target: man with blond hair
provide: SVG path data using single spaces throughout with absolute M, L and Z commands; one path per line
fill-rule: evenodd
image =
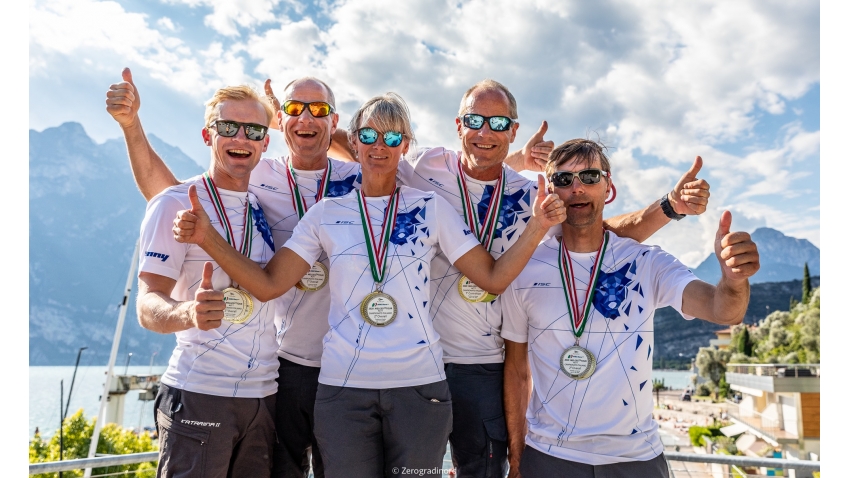
M 462 147 L 422 149 L 399 164 L 399 179 L 405 185 L 434 192 L 446 199 L 464 219 L 475 223 L 476 234 L 496 259 L 516 241 L 530 218 L 536 184 L 515 172 L 526 169 L 540 170 L 555 143 L 543 139 L 548 127 L 545 121 L 520 150 L 509 152 L 519 126 L 516 101 L 507 88 L 491 79 L 473 85 L 463 96 L 456 124 Z M 507 465 L 507 437 L 502 405 L 503 359 L 500 300 L 476 293 L 474 284 L 466 283 L 474 303 L 458 295 L 462 276 L 441 253 L 433 260 L 434 274 L 426 285 L 432 294 L 428 306 L 444 347 L 445 371 L 453 399 L 452 453 L 459 478 L 502 476 Z M 266 93 L 280 110 L 276 124 L 285 135 L 290 157 L 262 160 L 254 172 L 250 187 L 266 208 L 276 244 L 287 241 L 303 212 L 323 197 L 339 197 L 360 186 L 359 164 L 328 159 L 328 155 L 355 160 L 344 130 L 338 128 L 333 95 L 327 85 L 314 78 L 300 78 L 285 86 L 281 105 L 266 81 Z M 310 464 L 313 412 L 323 339 L 328 330 L 326 321 L 315 319 L 327 315 L 330 304 L 329 290 L 317 280 L 315 290 L 292 289 L 277 300 L 281 360 L 276 424 L 279 444 L 275 450 L 274 476 L 305 476 Z M 132 168 L 140 189 L 147 198 L 178 181 L 143 138 L 139 142 L 125 130 Z M 606 220 L 606 226 L 627 237 L 642 241 L 670 221 L 657 200 L 647 208 Z M 696 179 L 697 163 L 665 197 L 678 215 L 703 213 L 708 195 L 708 183 Z M 132 115 L 137 122 L 138 101 L 135 87 L 126 81 L 112 86 L 107 98 L 132 98 Z M 324 476 L 320 454 L 312 446 L 313 470 L 317 478 Z M 484 227 L 491 212 L 496 213 L 488 229 Z M 317 261 L 328 267 L 326 255 Z M 302 193 L 291 185 L 298 182 Z
M 155 401 L 155 420 L 160 440 L 158 476 L 205 477 L 270 476 L 273 445 L 277 358 L 273 303 L 261 302 L 237 286 L 200 247 L 176 243 L 171 232 L 176 211 L 189 208 L 187 189 L 193 184 L 201 193 L 201 204 L 212 219 L 214 228 L 235 248 L 262 266 L 274 255 L 274 246 L 262 208 L 254 195 L 248 192 L 249 176 L 268 146 L 267 128 L 274 111 L 250 87 L 240 86 L 219 89 L 207 103 L 202 138 L 212 153 L 208 171 L 163 191 L 150 200 L 141 228 L 137 315 L 142 326 L 158 333 L 174 333 L 177 341 Z M 114 113 L 120 116 L 123 104 L 113 103 Z
M 262 158 L 254 169 L 248 190 L 259 198 L 265 209 L 271 235 L 277 245 L 285 244 L 303 214 L 324 197 L 341 197 L 360 185 L 360 165 L 355 162 L 342 162 L 327 156 L 338 121 L 333 91 L 324 81 L 304 76 L 285 85 L 280 101 L 275 97 L 267 80 L 266 90 L 276 110 L 276 117 L 269 120 L 284 136 L 290 154 L 277 158 Z M 305 477 L 311 469 L 316 478 L 324 478 L 324 467 L 313 431 L 313 413 L 322 353 L 322 340 L 328 329 L 327 317 L 330 306 L 330 292 L 327 283 L 328 256 L 324 254 L 317 261 L 304 287 L 296 287 L 275 300 L 275 320 L 279 342 L 277 392 L 275 422 L 277 433 L 274 448 L 272 476 L 288 478 Z M 107 109 L 123 128 L 133 173 L 140 191 L 149 200 L 165 188 L 180 184 L 147 141 L 138 116 L 140 106 L 139 93 L 129 69 L 124 69 L 122 82 L 111 85 L 107 95 Z

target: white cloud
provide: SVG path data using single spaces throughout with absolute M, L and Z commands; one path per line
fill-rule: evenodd
M 184 4 L 194 8 L 201 7 L 211 8 L 213 12 L 204 17 L 204 23 L 220 34 L 228 36 L 239 36 L 239 27 L 249 29 L 275 20 L 274 9 L 280 2 L 280 0 L 242 0 L 238 1 L 228 0 L 166 0 L 167 3 Z
M 743 226 L 768 225 L 812 240 L 818 236 L 819 218 L 809 211 L 781 209 L 775 199 L 810 196 L 816 180 L 806 173 L 803 161 L 818 161 L 821 132 L 805 130 L 799 122 L 790 123 L 766 139 L 755 127 L 762 118 L 783 113 L 819 81 L 819 4 L 815 1 L 769 4 L 757 1 L 732 2 L 652 0 L 638 3 L 625 1 L 571 2 L 476 0 L 461 3 L 438 0 L 386 0 L 323 2 L 309 7 L 294 1 L 167 0 L 165 4 L 181 4 L 209 11 L 204 20 L 211 33 L 208 38 L 187 38 L 191 28 L 179 29 L 180 19 L 170 14 L 155 21 L 110 1 L 38 2 L 31 12 L 31 76 L 50 70 L 50 55 L 80 56 L 93 62 L 93 68 L 114 68 L 115 61 L 132 61 L 169 87 L 201 100 L 221 84 L 246 83 L 258 85 L 268 76 L 279 89 L 296 76 L 313 75 L 324 79 L 334 88 L 343 123 L 363 100 L 386 91 L 398 91 L 409 103 L 420 144 L 458 146 L 453 120 L 462 93 L 476 81 L 490 77 L 507 84 L 518 98 L 521 126 L 515 147 L 520 147 L 544 118 L 550 122 L 548 137 L 558 143 L 573 137 L 598 135 L 613 148 L 618 210 L 643 206 L 670 189 L 697 154 L 706 161 L 702 175 L 712 183 L 712 203 L 706 216 L 666 228 L 656 239 L 690 264 L 698 263 L 710 250 L 721 203 L 738 212 Z M 284 7 L 293 14 L 292 19 L 278 12 Z M 323 18 L 309 16 L 318 8 Z
M 157 20 L 157 25 L 161 28 L 169 31 L 174 32 L 178 31 L 178 27 L 169 17 L 163 17 Z

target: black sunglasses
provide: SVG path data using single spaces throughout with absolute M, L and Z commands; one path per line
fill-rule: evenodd
M 260 141 L 264 139 L 267 133 L 268 127 L 262 125 L 250 123 L 243 123 L 225 120 L 215 120 L 208 127 L 215 127 L 218 134 L 224 137 L 232 137 L 237 135 L 240 127 L 244 127 L 245 135 L 249 140 Z
M 573 180 L 576 176 L 582 184 L 588 185 L 598 184 L 603 176 L 608 176 L 609 174 L 599 169 L 591 168 L 575 172 L 559 171 L 552 173 L 549 179 L 554 187 L 571 187 Z
M 313 117 L 325 117 L 334 112 L 334 107 L 325 102 L 311 102 L 307 103 L 295 100 L 287 100 L 282 104 L 282 109 L 288 116 L 300 116 L 305 109 L 308 109 Z
M 471 129 L 477 130 L 482 128 L 485 122 L 488 122 L 491 130 L 499 132 L 508 130 L 516 120 L 503 116 L 495 116 L 487 117 L 476 114 L 466 114 L 462 116 L 462 121 L 465 126 Z

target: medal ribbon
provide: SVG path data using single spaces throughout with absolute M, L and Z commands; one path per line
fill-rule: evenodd
M 599 249 L 597 252 L 597 256 L 592 268 L 588 284 L 583 311 L 579 310 L 579 304 L 574 272 L 569 252 L 562 239 L 559 255 L 559 269 L 563 287 L 567 301 L 568 309 L 574 334 L 577 339 L 581 336 L 589 318 L 593 297 L 599 277 L 604 255 L 609 239 L 609 235 L 606 231 Z
M 494 191 L 487 209 L 484 224 L 479 224 L 478 218 L 467 185 L 460 158 L 458 158 L 458 185 L 460 190 L 462 206 L 464 211 L 464 218 L 467 224 L 474 233 L 479 241 L 489 252 L 493 244 L 503 201 L 506 175 L 504 169 L 494 187 Z
M 299 186 L 295 179 L 296 175 L 293 167 L 291 161 L 289 161 L 286 169 L 293 206 L 297 213 L 300 220 L 304 215 L 308 209 L 306 201 L 301 194 Z M 327 191 L 329 187 L 329 180 L 332 167 L 329 160 L 315 197 L 317 202 L 327 195 Z
M 386 263 L 385 261 L 390 237 L 396 221 L 398 212 L 398 200 L 400 188 L 396 187 L 384 212 L 384 219 L 380 236 L 380 243 L 376 243 L 368 213 L 366 199 L 362 191 L 358 190 L 358 204 L 369 257 L 372 275 L 375 282 L 379 284 L 383 282 L 386 271 Z
M 246 206 L 244 216 L 244 223 L 243 237 L 241 243 L 241 247 L 237 247 L 231 225 L 222 200 L 215 184 L 208 172 L 204 172 L 203 176 L 205 188 L 214 207 L 217 216 L 224 230 L 227 242 L 246 256 L 250 257 L 252 245 L 253 225 L 253 220 L 252 207 L 250 201 L 246 197 Z

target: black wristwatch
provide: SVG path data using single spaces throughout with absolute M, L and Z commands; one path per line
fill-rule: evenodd
M 661 199 L 660 205 L 665 215 L 669 218 L 678 221 L 687 216 L 685 215 L 676 213 L 673 208 L 669 203 L 668 194 L 665 194 Z

